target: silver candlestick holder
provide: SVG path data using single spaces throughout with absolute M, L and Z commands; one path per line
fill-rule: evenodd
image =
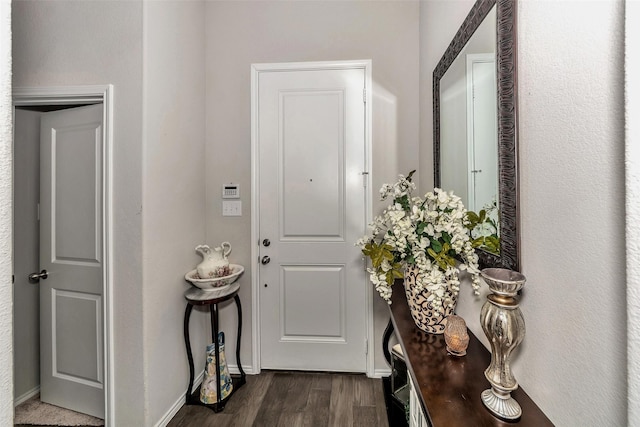
M 489 268 L 481 271 L 482 276 L 488 285 L 492 293 L 487 296 L 487 300 L 482 307 L 480 318 L 483 330 L 491 345 L 491 362 L 484 375 L 493 387 L 482 392 L 481 397 L 484 404 L 493 414 L 507 420 L 514 420 L 520 418 L 522 414 L 522 409 L 515 399 L 511 398 L 511 392 L 518 388 L 518 384 L 510 369 L 510 360 L 512 351 L 521 343 L 525 335 L 525 324 L 516 294 L 524 285 L 526 278 L 521 273 L 506 269 L 498 268 Z

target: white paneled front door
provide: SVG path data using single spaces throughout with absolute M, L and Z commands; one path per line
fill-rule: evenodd
M 353 244 L 365 232 L 365 190 L 362 174 L 365 170 L 365 69 L 354 69 L 260 71 L 256 80 L 254 104 L 258 159 L 260 267 L 259 271 L 260 355 L 262 368 L 366 372 L 366 279 L 360 252 Z
M 40 281 L 41 401 L 104 418 L 103 293 L 102 191 L 103 115 L 102 104 L 51 112 L 43 114 L 41 121 L 40 228 L 40 268 L 48 272 L 48 277 Z

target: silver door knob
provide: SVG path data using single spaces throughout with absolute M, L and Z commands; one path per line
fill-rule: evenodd
M 261 260 L 261 263 L 264 265 L 268 264 L 270 261 L 270 257 L 268 256 L 263 256 Z
M 269 239 L 264 239 L 262 243 L 265 247 L 271 246 L 270 245 L 271 243 Z
M 47 279 L 48 275 L 47 271 L 43 269 L 40 273 L 33 273 L 28 276 L 29 281 L 33 283 L 36 283 L 40 281 L 40 279 Z

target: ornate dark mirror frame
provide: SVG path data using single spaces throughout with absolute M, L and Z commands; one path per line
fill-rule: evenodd
M 516 67 L 516 0 L 477 0 L 433 72 L 434 168 L 434 181 L 436 188 L 441 186 L 440 173 L 440 80 L 495 4 L 496 6 L 497 24 L 496 69 L 497 74 L 498 142 L 498 189 L 500 228 L 500 255 L 478 249 L 481 267 L 502 267 L 518 271 L 520 266 L 519 247 L 518 174 L 517 162 Z

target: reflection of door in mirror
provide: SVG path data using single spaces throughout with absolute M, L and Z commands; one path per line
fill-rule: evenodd
M 495 55 L 491 53 L 467 55 L 467 130 L 468 182 L 468 209 L 477 212 L 497 202 L 498 187 L 497 160 L 497 109 Z
M 466 119 L 467 108 L 466 103 L 466 85 L 464 61 L 455 61 L 441 80 L 440 91 L 441 106 L 440 125 L 441 144 L 440 149 L 441 173 L 441 187 L 447 191 L 452 191 L 461 198 L 465 205 L 469 210 L 468 183 L 467 171 L 471 169 L 468 163 Z
M 497 82 L 495 58 L 496 36 L 496 11 L 494 6 L 445 72 L 440 81 L 440 185 L 445 190 L 452 191 L 461 198 L 468 210 L 477 212 L 497 202 L 498 179 L 497 106 Z

